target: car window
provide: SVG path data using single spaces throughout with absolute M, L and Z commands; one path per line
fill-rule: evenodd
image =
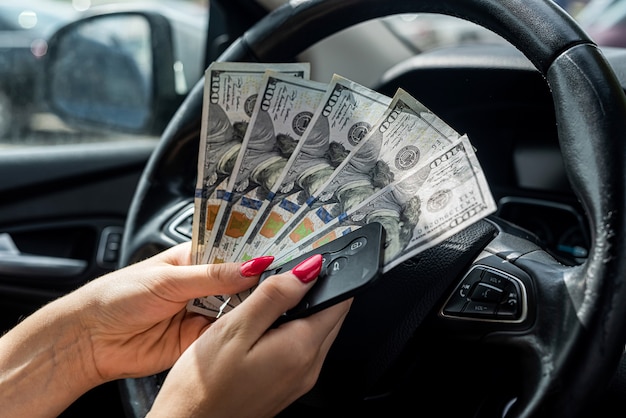
M 151 86 L 154 80 L 153 69 L 167 64 L 152 61 L 168 57 L 175 69 L 172 81 L 172 103 L 178 103 L 203 74 L 206 28 L 208 21 L 208 0 L 21 0 L 0 2 L 0 147 L 12 147 L 120 140 L 147 139 L 159 139 L 160 130 L 144 128 L 144 121 L 149 112 L 139 106 L 130 112 L 132 102 L 149 105 L 154 96 Z M 164 17 L 171 30 L 171 57 L 164 53 L 151 56 L 150 43 L 156 39 L 145 18 L 140 17 L 112 19 L 93 26 L 86 25 L 75 31 L 73 44 L 66 39 L 54 47 L 58 54 L 54 59 L 55 73 L 51 72 L 49 43 L 58 29 L 89 15 L 121 11 L 137 11 L 156 12 Z M 101 125 L 80 122 L 70 116 L 69 108 L 80 116 L 96 111 L 110 112 L 109 118 L 117 118 L 123 122 L 114 129 Z M 99 85 L 86 77 L 95 76 L 106 68 L 123 74 L 114 85 L 109 82 Z M 85 59 L 77 53 L 81 45 L 94 59 Z M 163 22 L 155 20 L 159 28 L 165 28 Z M 132 92 L 144 91 L 141 98 Z M 157 125 L 161 127 L 167 122 L 163 121 Z M 112 106 L 117 105 L 117 114 Z
M 423 13 L 416 14 L 393 16 L 385 20 L 391 31 L 404 41 L 417 53 L 448 46 L 483 43 L 503 43 L 507 41 L 492 32 L 470 22 L 449 16 Z M 622 3 L 622 6 L 626 6 L 626 1 L 618 0 L 557 0 L 555 2 L 577 20 L 585 29 L 589 30 L 591 25 L 596 23 L 585 17 L 592 10 L 599 9 L 603 10 L 602 16 L 606 19 L 606 15 L 615 16 L 614 10 L 621 7 L 613 7 L 610 11 L 606 11 L 608 3 Z M 599 40 L 601 35 L 597 34 Z M 592 14 L 596 17 L 596 13 Z
M 320 81 L 329 81 L 335 72 L 369 87 L 375 87 L 380 81 L 381 75 L 402 61 L 410 59 L 412 56 L 440 48 L 479 43 L 502 43 L 506 41 L 492 32 L 473 23 L 450 16 L 430 13 L 402 14 L 365 22 L 335 34 L 305 51 L 299 58 L 315 63 L 311 70 L 311 78 Z M 556 4 L 575 17 L 589 6 L 596 7 L 590 3 L 601 2 L 626 2 L 626 0 L 555 0 Z M 290 0 L 258 0 L 267 10 L 274 10 Z M 373 50 L 377 59 L 372 59 Z
M 484 43 L 505 42 L 502 38 L 487 30 L 473 23 L 447 15 L 422 13 L 391 16 L 382 20 L 389 30 L 416 54 L 436 48 L 471 43 Z M 613 24 L 626 13 L 626 0 L 555 0 L 555 3 L 577 19 L 581 16 L 580 23 L 586 28 L 601 21 L 609 21 Z M 287 0 L 259 0 L 265 7 L 271 10 L 289 1 Z M 590 20 L 593 15 L 593 22 Z
M 13 2 L 0 2 L 0 146 L 52 145 L 66 143 L 138 139 L 158 139 L 169 115 L 156 122 L 149 120 L 155 109 L 146 109 L 141 106 L 151 103 L 156 96 L 177 105 L 203 74 L 209 0 L 21 0 Z M 303 53 L 299 59 L 317 63 L 312 69 L 311 78 L 320 81 L 328 81 L 335 72 L 368 86 L 375 85 L 380 75 L 397 63 L 412 56 L 432 49 L 462 44 L 506 42 L 496 35 L 474 24 L 448 16 L 429 14 L 396 15 L 370 22 L 334 36 Z M 48 42 L 57 29 L 81 17 L 105 11 L 131 10 L 154 11 L 164 16 L 171 28 L 172 62 L 159 62 L 165 55 L 161 53 L 153 56 L 139 46 L 155 41 L 153 34 L 141 29 L 142 24 L 133 20 L 103 22 L 99 27 L 108 39 L 101 42 L 93 35 L 95 30 L 87 25 L 75 34 L 82 37 L 76 42 L 93 53 L 89 60 L 75 54 L 77 47 L 56 48 L 67 56 L 55 58 L 56 72 L 50 72 Z M 626 12 L 626 0 L 557 0 L 558 4 L 580 21 L 598 43 L 614 44 L 623 38 L 621 30 Z M 95 112 L 106 112 L 108 121 L 119 120 L 121 129 L 109 130 L 110 124 L 81 123 Z M 124 75 L 114 84 L 94 84 L 94 77 L 105 71 L 121 71 Z M 152 74 L 153 69 L 173 67 L 171 86 Z M 269 10 L 278 7 L 288 0 L 257 0 Z M 95 53 L 96 49 L 109 57 L 100 64 Z M 377 59 L 372 61 L 369 54 L 376 49 Z M 173 99 L 166 98 L 171 87 Z M 151 82 L 160 89 L 155 94 Z M 67 115 L 80 116 L 80 121 Z

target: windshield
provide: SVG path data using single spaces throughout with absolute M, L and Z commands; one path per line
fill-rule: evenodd
M 137 83 L 127 78 L 114 85 L 108 78 L 106 92 L 121 91 L 127 93 L 137 90 L 133 98 L 143 97 L 142 103 L 149 105 L 156 93 L 149 87 L 153 82 L 164 91 L 173 90 L 172 103 L 178 104 L 204 74 L 208 17 L 208 0 L 147 0 L 143 1 L 81 0 L 26 0 L 0 4 L 0 114 L 0 146 L 53 145 L 63 143 L 140 139 L 158 140 L 161 132 L 147 129 L 107 130 L 106 126 L 95 126 L 76 123 L 50 107 L 44 99 L 44 92 L 52 81 L 42 75 L 47 53 L 47 42 L 56 29 L 83 16 L 96 13 L 105 6 L 112 10 L 137 10 L 163 15 L 171 29 L 172 63 L 148 62 L 145 47 L 141 56 L 123 58 L 151 39 L 149 29 L 140 29 L 145 23 L 139 23 L 131 36 L 118 35 L 127 45 L 117 47 L 113 44 L 99 45 L 130 68 L 135 62 Z M 373 86 L 389 68 L 415 55 L 434 49 L 467 44 L 505 44 L 502 38 L 472 23 L 447 16 L 422 13 L 392 16 L 363 24 L 334 35 L 301 54 L 300 61 L 314 62 L 310 78 L 327 83 L 336 72 L 366 86 Z M 626 46 L 626 0 L 562 0 L 558 3 L 581 23 L 596 42 L 602 45 Z M 125 110 L 123 106 L 114 111 L 110 107 L 118 101 L 97 105 L 110 110 L 111 117 L 128 118 L 135 114 L 139 122 L 128 121 L 120 125 L 134 128 L 144 126 L 156 109 Z M 81 90 L 76 83 L 61 81 L 53 88 L 67 88 L 69 93 L 59 95 L 60 107 L 75 109 L 81 102 L 67 103 L 68 97 L 80 94 L 93 98 L 95 93 Z M 172 86 L 165 86 L 153 70 L 173 66 Z M 269 11 L 283 4 L 286 0 L 258 0 Z M 85 72 L 88 62 L 68 62 L 74 73 Z M 120 67 L 107 60 L 111 71 Z M 85 106 L 83 114 L 87 115 L 94 107 Z M 94 69 L 102 71 L 105 67 L 94 63 Z M 144 40 L 133 33 L 146 33 Z M 161 121 L 161 129 L 168 123 L 165 119 Z M 153 58 L 162 60 L 163 53 Z M 126 25 L 125 31 L 133 30 Z
M 503 43 L 507 41 L 487 30 L 470 22 L 448 16 L 429 14 L 411 14 L 389 17 L 386 22 L 392 32 L 404 41 L 417 53 L 441 47 L 469 44 L 486 43 Z M 579 22 L 597 44 L 604 46 L 626 46 L 626 1 L 622 0 L 558 0 L 557 3 Z

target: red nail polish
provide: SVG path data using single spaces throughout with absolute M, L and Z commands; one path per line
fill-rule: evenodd
M 242 275 L 247 277 L 261 274 L 264 271 L 270 266 L 274 259 L 274 256 L 262 256 L 247 261 L 240 266 L 240 272 Z
M 294 275 L 303 283 L 308 283 L 315 279 L 319 274 L 321 270 L 323 259 L 322 254 L 317 254 L 310 257 L 300 263 L 291 270 Z

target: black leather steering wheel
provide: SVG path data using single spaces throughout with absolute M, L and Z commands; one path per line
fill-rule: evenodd
M 370 19 L 399 13 L 428 12 L 451 15 L 479 24 L 502 36 L 527 56 L 545 78 L 551 90 L 556 113 L 560 146 L 569 180 L 585 210 L 592 238 L 589 256 L 583 265 L 572 267 L 561 265 L 521 232 L 493 218 L 480 221 L 450 239 L 388 272 L 376 287 L 358 297 L 328 357 L 316 387 L 292 408 L 301 416 L 348 411 L 367 415 L 383 404 L 379 412 L 392 405 L 420 404 L 420 393 L 406 393 L 412 369 L 418 371 L 429 351 L 421 349 L 434 337 L 451 341 L 455 335 L 481 342 L 481 347 L 500 347 L 515 355 L 524 371 L 506 409 L 511 416 L 575 417 L 584 412 L 589 403 L 605 388 L 617 366 L 626 340 L 626 198 L 625 194 L 626 102 L 622 89 L 600 51 L 572 19 L 550 0 L 301 0 L 280 7 L 249 30 L 220 57 L 220 61 L 286 62 L 318 41 L 345 28 Z M 121 265 L 127 265 L 176 243 L 170 229 L 171 221 L 192 202 L 198 151 L 203 83 L 201 79 L 173 118 L 144 171 L 129 213 L 123 245 Z M 477 264 L 512 281 L 523 308 L 517 320 L 484 320 L 443 314 L 441 307 L 455 288 Z M 130 416 L 144 416 L 158 390 L 159 376 L 122 381 L 122 389 Z M 467 416 L 489 416 L 485 409 L 480 410 L 468 403 Z M 370 309 L 382 300 L 393 301 L 393 309 Z

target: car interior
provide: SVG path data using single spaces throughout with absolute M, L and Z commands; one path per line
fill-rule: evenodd
M 142 3 L 90 8 L 49 37 L 36 82 L 41 86 L 35 122 L 51 119 L 61 128 L 42 128 L 37 135 L 21 132 L 0 142 L 0 321 L 3 333 L 40 306 L 116 268 L 128 265 L 188 239 L 196 181 L 205 84 L 202 73 L 213 61 L 274 63 L 311 62 L 313 79 L 327 82 L 332 73 L 340 74 L 390 97 L 401 87 L 456 130 L 469 136 L 498 207 L 496 212 L 386 272 L 375 285 L 358 294 L 313 389 L 278 415 L 285 417 L 349 416 L 562 417 L 617 417 L 626 414 L 626 164 L 626 46 L 599 46 L 569 12 L 552 0 L 305 0 L 293 1 L 213 0 L 204 5 L 206 22 L 197 25 Z M 168 371 L 157 375 L 111 382 L 87 393 L 61 416 L 145 417 Z M 389 18 L 409 15 L 450 17 L 479 27 L 498 37 L 481 42 L 464 33 L 462 42 L 424 50 L 408 41 L 412 35 L 422 42 L 427 32 L 397 35 L 404 27 Z M 518 308 L 512 316 L 470 311 L 467 304 L 479 303 L 465 292 L 485 284 L 505 290 Z M 177 64 L 198 58 L 202 70 L 184 73 Z M 181 43 L 183 27 L 194 40 Z M 139 64 L 140 72 L 123 70 Z

